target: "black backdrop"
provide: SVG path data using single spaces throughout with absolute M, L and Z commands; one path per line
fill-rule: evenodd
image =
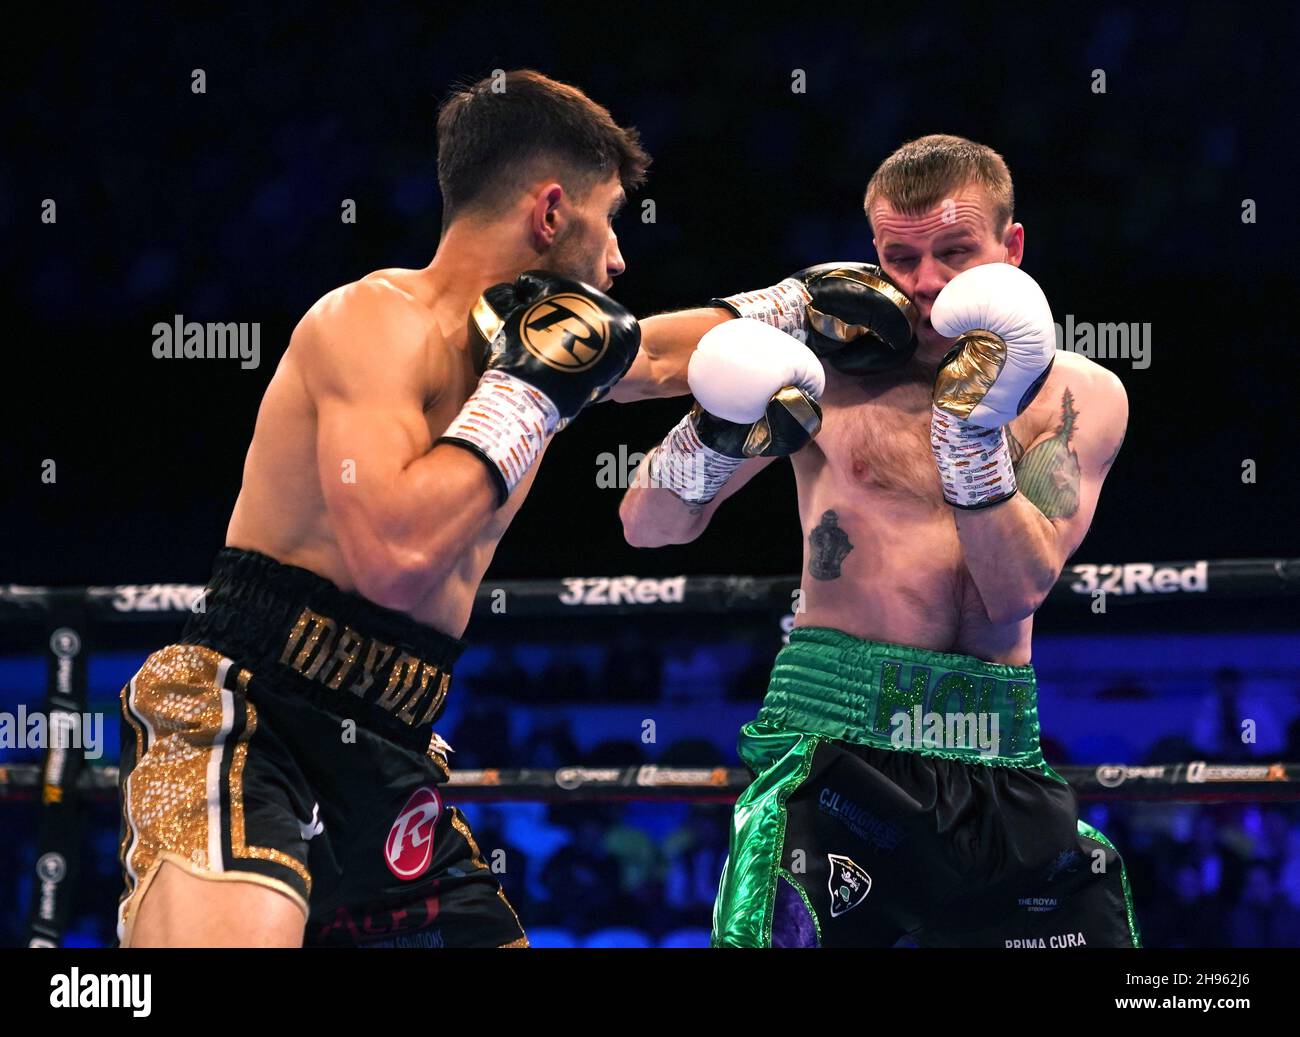
M 714 294 L 763 285 L 813 261 L 873 256 L 860 198 L 873 167 L 903 140 L 933 131 L 965 134 L 1000 149 L 1010 163 L 1027 237 L 1025 266 L 1043 285 L 1059 318 L 1152 324 L 1151 366 L 1108 361 L 1130 392 L 1131 430 L 1080 558 L 1105 560 L 1294 554 L 1295 310 L 1294 132 L 1296 14 L 1204 6 L 1047 5 L 1034 12 L 870 4 L 860 15 L 808 6 L 779 19 L 748 11 L 419 4 L 411 8 L 231 7 L 199 13 L 120 7 L 41 8 L 40 21 L 6 33 L 0 190 L 8 425 L 4 437 L 0 582 L 201 581 L 224 533 L 258 403 L 296 319 L 325 291 L 382 266 L 423 266 L 435 251 L 440 213 L 434 166 L 434 111 L 451 81 L 527 65 L 576 84 L 641 131 L 655 159 L 650 182 L 619 224 L 628 269 L 614 293 L 641 314 L 694 304 Z M 789 470 L 765 472 L 696 545 L 652 553 L 626 547 L 616 517 L 619 492 L 596 487 L 597 454 L 647 449 L 686 407 L 681 400 L 597 408 L 560 437 L 491 571 L 501 577 L 630 572 L 784 572 L 797 570 L 800 542 Z M 151 325 L 179 313 L 191 320 L 262 322 L 262 365 L 153 359 Z M 356 199 L 358 223 L 340 222 L 342 199 Z M 206 71 L 207 94 L 191 93 L 192 69 Z M 57 202 L 57 224 L 40 222 L 44 198 Z M 41 482 L 43 459 L 57 461 L 57 483 Z M 655 200 L 656 223 L 640 221 L 644 198 Z M 1243 460 L 1256 461 L 1257 482 L 1242 483 Z M 806 73 L 806 94 L 790 90 L 795 69 Z M 1242 222 L 1243 200 L 1256 203 L 1256 223 Z

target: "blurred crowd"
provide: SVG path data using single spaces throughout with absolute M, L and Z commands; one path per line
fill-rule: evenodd
M 595 653 L 578 643 L 551 649 L 484 650 L 484 662 L 460 683 L 458 709 L 450 711 L 444 733 L 453 746 L 455 767 L 627 767 L 652 763 L 664 767 L 734 766 L 735 716 L 751 713 L 765 682 L 771 647 L 760 638 L 727 642 L 680 638 L 661 654 L 639 651 L 637 634 L 616 635 Z M 707 946 L 713 899 L 726 851 L 729 816 L 727 804 L 643 801 L 599 803 L 461 803 L 486 859 L 491 861 L 537 946 Z M 1125 856 L 1144 942 L 1149 946 L 1300 946 L 1300 803 L 1187 804 L 1160 802 L 1084 803 L 1083 818 L 1103 830 Z M 1300 710 L 1295 697 L 1261 696 L 1242 672 L 1226 667 L 1210 676 L 1198 706 L 1187 710 L 1185 734 L 1154 738 L 1129 763 L 1300 759 Z M 111 803 L 89 806 L 78 915 L 68 942 L 94 947 L 112 943 L 113 909 L 122 884 L 116 865 L 117 814 Z M 0 803 L 4 829 L 24 836 L 0 842 L 0 876 L 16 876 L 0 942 L 19 943 L 31 895 L 37 809 L 33 803 Z M 691 735 L 661 742 L 636 736 L 642 716 L 661 715 L 676 702 L 691 719 Z M 1242 734 L 1243 715 L 1285 731 L 1285 750 L 1265 756 Z M 1043 752 L 1053 765 L 1098 763 L 1077 743 L 1046 735 Z M 1152 697 L 1151 689 L 1136 680 L 1108 686 L 1094 700 L 1097 709 Z
M 726 851 L 729 812 L 725 805 L 644 802 L 572 805 L 526 803 L 463 805 L 484 854 L 500 871 L 503 884 L 536 946 L 707 946 L 713 900 Z M 1300 804 L 1188 805 L 1138 803 L 1085 809 L 1085 818 L 1105 831 L 1125 857 L 1144 945 L 1154 947 L 1300 947 Z M 115 810 L 105 804 L 90 815 L 76 918 L 67 938 L 71 946 L 105 946 L 113 942 L 113 910 L 122 886 L 116 860 Z M 36 850 L 31 837 L 0 842 L 0 874 L 21 876 L 11 886 L 0 943 L 11 946 L 21 943 L 32 889 L 30 864 Z M 0 814 L 7 824 L 31 805 L 2 804 Z

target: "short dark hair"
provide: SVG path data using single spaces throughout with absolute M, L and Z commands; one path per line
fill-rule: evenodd
M 553 175 L 576 197 L 583 198 L 596 184 L 617 173 L 627 193 L 643 183 L 651 158 L 641 145 L 637 130 L 617 126 L 607 109 L 592 101 L 580 90 L 530 69 L 500 73 L 454 89 L 438 113 L 438 178 L 443 200 L 443 228 L 465 212 L 490 210 L 533 175 Z
M 934 134 L 907 142 L 887 158 L 876 171 L 869 182 L 863 207 L 869 220 L 874 202 L 882 198 L 900 213 L 912 216 L 922 215 L 941 202 L 948 194 L 968 183 L 976 183 L 984 188 L 993 204 L 993 220 L 996 232 L 1001 233 L 1014 216 L 1014 191 L 1011 176 L 1002 156 L 989 147 L 959 136 Z

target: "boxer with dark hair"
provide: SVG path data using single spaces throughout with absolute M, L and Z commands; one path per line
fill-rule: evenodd
M 604 294 L 624 267 L 612 221 L 650 162 L 636 136 L 576 88 L 521 70 L 458 89 L 440 110 L 438 167 L 445 205 L 441 242 L 425 269 L 384 269 L 324 295 L 299 323 L 263 398 L 226 539 L 207 590 L 179 642 L 153 653 L 123 692 L 122 861 L 127 883 L 118 914 L 122 945 L 270 945 L 386 943 L 413 946 L 521 946 L 527 938 L 461 814 L 442 801 L 448 746 L 432 728 L 445 704 L 477 587 L 504 532 L 524 501 L 551 437 L 637 364 L 621 398 L 680 388 L 684 358 L 664 367 L 652 346 L 637 357 L 640 328 L 628 312 Z M 688 351 L 697 334 L 657 336 L 658 345 Z

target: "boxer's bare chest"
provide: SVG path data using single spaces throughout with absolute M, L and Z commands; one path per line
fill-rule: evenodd
M 864 378 L 851 378 L 829 371 L 823 401 L 823 427 L 812 448 L 794 457 L 796 471 L 801 483 L 831 482 L 864 504 L 880 497 L 938 510 L 946 509 L 930 444 L 930 431 L 933 373 L 909 370 Z M 1045 386 L 1039 400 L 1009 426 L 1012 457 L 1017 464 L 1025 447 L 1050 426 L 1056 414 L 1049 401 L 1050 390 L 1060 395 L 1055 379 Z
M 866 378 L 848 378 L 829 372 L 823 403 L 823 429 L 812 445 L 793 457 L 804 533 L 806 623 L 844 628 L 857 636 L 993 657 L 1005 649 L 1006 632 L 991 632 L 983 604 L 967 566 L 951 508 L 944 501 L 929 441 L 933 373 L 915 371 Z
M 844 377 L 829 371 L 823 400 L 823 428 L 815 443 L 814 459 L 822 461 L 805 474 L 807 478 L 829 481 L 864 504 L 868 498 L 879 496 L 900 497 L 937 508 L 942 504 L 938 477 L 929 446 L 930 405 L 932 377 L 922 372 L 879 375 L 872 379 Z

